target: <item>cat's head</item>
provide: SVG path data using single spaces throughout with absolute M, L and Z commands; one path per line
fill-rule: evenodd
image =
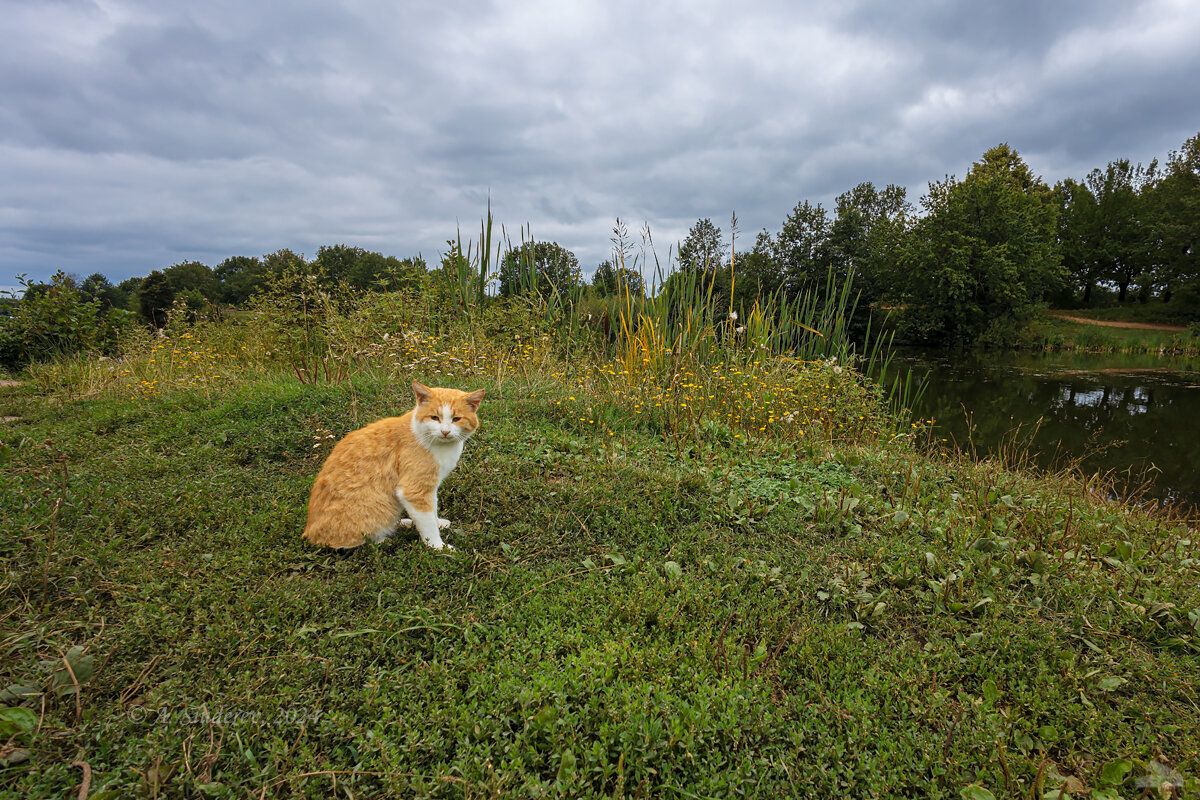
M 484 389 L 469 393 L 447 388 L 430 388 L 413 380 L 413 389 L 417 403 L 413 413 L 413 430 L 426 443 L 444 442 L 451 443 L 466 440 L 479 426 L 478 409 L 484 395 Z

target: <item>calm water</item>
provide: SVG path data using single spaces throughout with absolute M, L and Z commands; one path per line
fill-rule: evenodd
M 1111 472 L 1119 476 L 1119 491 L 1126 492 L 1152 478 L 1147 496 L 1200 509 L 1200 360 L 1117 355 L 1063 354 L 976 355 L 925 351 L 902 351 L 894 363 L 928 377 L 928 387 L 916 410 L 921 417 L 935 419 L 935 434 L 984 456 L 1016 441 L 1040 466 L 1061 467 L 1078 458 L 1085 472 Z

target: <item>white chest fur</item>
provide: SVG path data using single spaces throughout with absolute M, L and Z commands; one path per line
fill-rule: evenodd
M 465 442 L 461 440 L 453 442 L 435 442 L 429 449 L 439 467 L 439 482 L 445 479 L 448 474 L 455 468 L 461 456 Z

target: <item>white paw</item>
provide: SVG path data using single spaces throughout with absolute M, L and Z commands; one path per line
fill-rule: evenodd
M 442 518 L 438 518 L 437 522 L 439 530 L 443 530 L 448 528 L 451 526 L 451 522 L 447 519 Z
M 408 518 L 402 518 L 399 523 L 400 527 L 411 528 L 414 524 L 412 519 Z

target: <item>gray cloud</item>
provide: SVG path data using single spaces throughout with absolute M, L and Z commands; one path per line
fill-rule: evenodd
M 461 221 L 464 236 L 474 232 L 488 202 L 514 238 L 522 224 L 575 250 L 587 269 L 606 256 L 614 218 L 651 225 L 661 257 L 698 217 L 710 217 L 725 230 L 735 208 L 747 243 L 761 226 L 774 230 L 798 200 L 825 202 L 863 180 L 906 185 L 915 201 L 930 180 L 965 172 L 987 147 L 1006 140 L 1048 181 L 1081 175 L 1116 158 L 1159 158 L 1200 130 L 1199 8 L 1178 1 L 979 4 L 938 0 L 905 4 L 757 2 L 735 12 L 714 3 L 449 3 L 426 7 L 362 0 L 337 6 L 312 0 L 279 7 L 231 2 L 196 4 L 120 0 L 28 3 L 0 0 L 0 93 L 0 284 L 23 272 L 43 280 L 58 268 L 121 279 L 192 257 L 213 264 L 233 254 L 262 254 L 285 246 L 312 255 L 321 244 L 345 242 L 404 256 L 420 251 L 432 260 Z

